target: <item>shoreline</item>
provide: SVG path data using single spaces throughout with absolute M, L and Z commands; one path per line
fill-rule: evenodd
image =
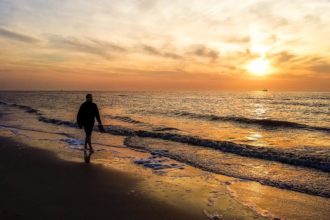
M 32 218 L 49 219 L 48 213 L 56 212 L 54 219 L 65 218 L 81 219 L 87 215 L 86 219 L 211 219 L 217 216 L 224 219 L 264 219 L 268 218 L 289 219 L 326 219 L 329 213 L 330 199 L 310 195 L 271 187 L 254 182 L 208 172 L 166 157 L 160 157 L 159 160 L 166 160 L 163 164 L 172 164 L 183 165 L 184 169 L 175 169 L 154 170 L 137 163 L 155 156 L 146 151 L 135 149 L 131 149 L 124 145 L 125 138 L 120 136 L 111 136 L 95 132 L 93 140 L 102 140 L 102 143 L 94 142 L 96 152 L 93 156 L 91 164 L 84 164 L 80 143 L 70 143 L 66 141 L 68 137 L 56 132 L 52 133 L 18 128 L 17 130 L 6 127 L 0 130 L 0 171 L 4 175 L 0 179 L 0 187 L 7 193 L 0 200 L 0 212 L 0 219 L 25 219 L 26 212 Z M 89 211 L 89 205 L 84 203 L 85 194 L 85 188 L 92 188 L 87 194 L 88 201 L 92 201 L 94 207 Z M 79 131 L 73 129 L 66 131 L 79 138 Z M 47 209 L 43 212 L 39 212 L 39 207 Z M 80 213 L 81 210 L 87 210 L 88 214 Z M 175 146 L 171 143 L 163 143 L 171 147 Z M 3 168 L 8 169 L 4 173 Z M 44 190 L 40 194 L 39 189 Z M 7 183 L 7 188 L 3 187 Z
M 162 202 L 157 201 L 138 193 L 134 193 L 134 188 L 139 182 L 138 178 L 129 176 L 119 171 L 108 169 L 96 164 L 88 164 L 71 162 L 62 160 L 53 153 L 46 150 L 34 148 L 5 137 L 0 137 L 0 169 L 1 173 L 0 184 L 1 191 L 0 204 L 0 219 L 85 219 L 206 219 L 201 216 L 194 216 L 188 212 L 184 212 Z

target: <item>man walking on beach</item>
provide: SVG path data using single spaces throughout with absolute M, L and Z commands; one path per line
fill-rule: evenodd
M 100 130 L 102 131 L 103 129 L 102 124 L 100 118 L 99 111 L 97 106 L 94 102 L 93 104 L 93 99 L 92 94 L 87 94 L 86 96 L 86 100 L 85 102 L 81 104 L 79 111 L 77 115 L 77 123 L 80 128 L 84 128 L 86 135 L 84 148 L 87 149 L 87 145 L 89 145 L 90 153 L 93 153 L 94 151 L 92 147 L 91 140 L 91 136 L 95 121 L 95 117 L 97 119 L 99 126 Z

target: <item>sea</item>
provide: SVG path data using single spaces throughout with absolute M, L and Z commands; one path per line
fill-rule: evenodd
M 329 198 L 330 194 L 330 92 L 281 92 L 263 91 L 241 92 L 172 91 L 168 92 L 160 91 L 147 92 L 121 91 L 56 91 L 0 91 L 0 129 L 9 129 L 18 135 L 20 130 L 40 131 L 44 134 L 40 139 L 47 137 L 47 133 L 57 133 L 63 135 L 67 138 L 52 141 L 57 142 L 61 141 L 71 146 L 82 145 L 83 141 L 80 135 L 83 131 L 78 128 L 76 122 L 77 111 L 84 101 L 87 93 L 93 93 L 94 102 L 98 105 L 105 130 L 105 135 L 116 135 L 125 137 L 124 145 L 131 149 L 144 150 L 153 153 L 161 152 L 162 155 L 204 170 L 215 173 L 258 182 L 262 184 Z M 97 139 L 98 144 L 111 145 L 111 138 Z M 95 124 L 94 134 L 100 132 Z

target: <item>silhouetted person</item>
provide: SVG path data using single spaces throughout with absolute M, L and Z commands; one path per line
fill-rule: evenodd
M 94 151 L 92 147 L 91 140 L 91 136 L 93 129 L 95 121 L 95 117 L 97 119 L 99 126 L 103 128 L 102 125 L 100 118 L 99 111 L 97 106 L 93 101 L 92 94 L 87 94 L 86 96 L 86 100 L 85 102 L 81 104 L 79 111 L 77 115 L 77 123 L 80 128 L 84 128 L 86 135 L 84 148 L 87 149 L 87 145 L 89 145 L 90 152 L 93 153 Z

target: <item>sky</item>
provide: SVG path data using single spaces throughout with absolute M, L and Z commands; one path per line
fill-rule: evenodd
M 264 89 L 284 91 L 298 90 L 319 91 L 330 91 L 330 0 L 208 0 L 99 0 L 95 1 L 85 0 L 0 0 L 0 90 L 240 90 L 257 90 Z

